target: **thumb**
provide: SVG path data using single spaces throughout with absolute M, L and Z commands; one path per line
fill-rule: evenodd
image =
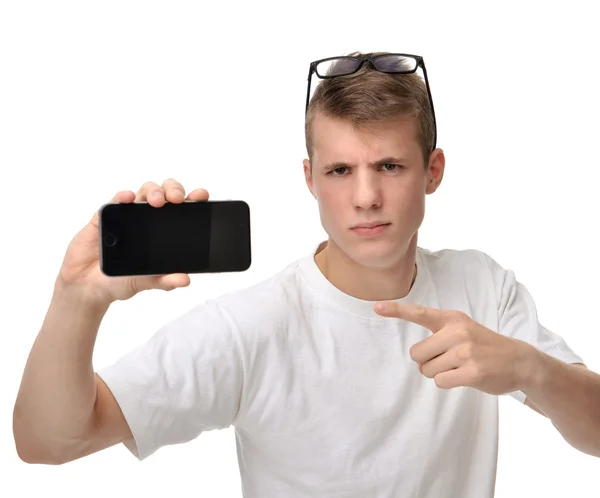
M 187 287 L 190 283 L 190 277 L 186 274 L 171 274 L 167 275 L 158 276 L 138 277 L 132 279 L 132 284 L 135 294 L 149 290 L 159 290 L 170 291 L 180 287 Z
M 157 277 L 156 276 L 157 284 L 158 288 L 167 291 L 173 290 L 177 288 L 187 287 L 190 283 L 190 279 L 189 275 L 185 274 L 171 274 Z

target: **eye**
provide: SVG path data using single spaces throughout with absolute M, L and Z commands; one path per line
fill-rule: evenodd
M 396 164 L 383 164 L 382 167 L 383 167 L 385 171 L 393 171 L 401 169 L 403 169 L 403 166 Z
M 348 168 L 346 167 L 339 167 L 330 171 L 329 174 L 333 175 L 334 176 L 342 176 L 344 173 Z

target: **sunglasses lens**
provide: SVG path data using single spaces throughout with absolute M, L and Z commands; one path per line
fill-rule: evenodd
M 316 67 L 316 72 L 319 77 L 324 78 L 322 77 L 340 76 L 353 73 L 357 68 L 360 62 L 358 59 L 350 58 L 337 58 L 331 60 L 320 62 Z
M 401 56 L 391 54 L 393 55 L 385 55 L 378 57 L 374 60 L 374 64 L 379 71 L 390 73 L 405 73 L 414 72 L 417 68 L 417 60 L 412 57 Z
M 388 73 L 410 73 L 416 71 L 418 64 L 416 59 L 412 57 L 391 54 L 377 57 L 373 62 L 377 70 Z M 321 78 L 347 75 L 355 72 L 360 63 L 359 59 L 349 57 L 347 58 L 337 58 L 321 62 L 316 67 L 316 74 Z

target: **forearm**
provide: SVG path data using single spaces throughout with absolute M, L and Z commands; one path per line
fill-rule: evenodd
M 577 449 L 587 454 L 600 457 L 600 375 L 580 366 L 567 364 L 557 359 L 536 350 L 532 355 L 532 374 L 525 382 L 522 391 L 551 421 L 567 442 Z
M 96 382 L 92 364 L 93 351 L 98 329 L 108 306 L 83 301 L 79 292 L 57 283 L 54 294 L 43 324 L 29 355 L 14 409 L 13 428 L 17 450 L 24 460 L 51 464 L 58 458 L 56 454 L 77 447 L 88 430 L 93 418 L 93 410 L 96 397 Z

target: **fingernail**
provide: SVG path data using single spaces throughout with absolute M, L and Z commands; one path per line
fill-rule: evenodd
M 386 304 L 384 303 L 377 303 L 375 306 L 375 310 L 378 311 L 385 311 L 386 307 Z

